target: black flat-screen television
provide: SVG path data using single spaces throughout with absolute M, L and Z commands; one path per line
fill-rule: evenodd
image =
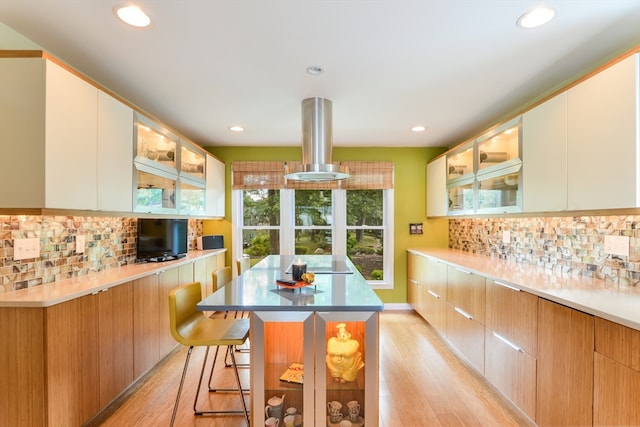
M 169 219 L 165 218 L 161 219 L 139 218 L 137 222 L 137 259 L 141 261 L 160 262 L 180 258 L 185 256 L 187 252 L 187 245 L 188 223 L 188 219 Z

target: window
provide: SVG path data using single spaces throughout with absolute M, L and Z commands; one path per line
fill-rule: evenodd
M 268 255 L 280 253 L 280 194 L 279 190 L 242 190 L 242 231 L 241 235 L 242 247 L 242 253 L 249 255 L 251 258 L 260 259 Z
M 353 263 L 358 267 L 360 271 L 367 280 L 383 280 L 384 266 L 384 242 L 385 238 L 383 190 L 347 190 L 346 195 L 346 238 L 347 254 Z
M 391 288 L 393 280 L 393 190 L 392 185 L 393 165 L 385 162 L 378 162 L 385 166 L 384 171 L 371 170 L 371 162 L 350 162 L 351 184 L 322 183 L 314 190 L 312 183 L 296 183 L 289 188 L 280 177 L 284 168 L 284 162 L 234 162 L 232 169 L 233 183 L 232 187 L 233 221 L 236 226 L 233 231 L 234 253 L 236 258 L 246 254 L 253 258 L 252 264 L 269 254 L 326 254 L 347 255 L 372 286 L 378 288 Z M 373 185 L 364 173 L 357 175 L 357 170 L 362 170 L 360 163 L 367 163 L 369 174 L 375 178 Z M 380 185 L 381 176 L 385 177 L 386 185 Z M 354 169 L 352 163 L 358 163 Z
M 294 252 L 296 255 L 307 254 L 332 254 L 332 220 L 333 216 L 332 199 L 332 190 L 295 190 L 294 196 L 295 226 L 295 248 Z

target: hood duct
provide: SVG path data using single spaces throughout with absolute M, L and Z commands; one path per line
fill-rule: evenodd
M 285 178 L 289 180 L 316 181 L 322 181 L 341 180 L 349 177 L 348 168 L 332 163 L 332 102 L 327 99 L 315 97 L 302 100 L 302 164 L 297 167 L 285 166 Z

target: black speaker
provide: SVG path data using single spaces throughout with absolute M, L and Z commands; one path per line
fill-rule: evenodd
M 220 249 L 224 248 L 224 239 L 222 235 L 207 235 L 198 237 L 197 242 L 197 249 L 200 250 L 216 249 Z

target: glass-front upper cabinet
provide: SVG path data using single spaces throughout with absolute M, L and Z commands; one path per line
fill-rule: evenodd
M 177 181 L 176 177 L 165 173 L 159 173 L 154 169 L 143 164 L 135 163 L 135 172 L 134 179 L 135 183 L 134 196 L 134 209 L 136 212 L 157 213 L 173 213 L 177 212 L 176 205 L 176 196 Z
M 486 133 L 477 140 L 477 173 L 479 174 L 521 163 L 521 118 L 519 117 Z
M 205 215 L 205 184 L 202 182 L 193 181 L 185 178 L 180 178 L 180 194 L 179 198 L 180 202 L 180 213 L 200 215 Z
M 206 175 L 206 155 L 204 151 L 193 145 L 181 141 L 180 158 L 180 171 L 181 175 L 187 174 L 192 177 L 204 182 Z
M 478 192 L 477 196 L 478 204 L 477 208 L 478 212 L 487 213 L 500 213 L 517 212 L 521 211 L 522 202 L 521 201 L 522 194 L 521 187 L 521 165 L 516 165 L 511 167 L 499 170 L 492 173 L 482 175 L 482 179 L 478 178 Z
M 460 215 L 473 213 L 475 205 L 475 188 L 474 184 L 475 180 L 473 178 L 447 185 L 447 192 L 448 200 L 447 215 Z
M 447 181 L 450 182 L 455 180 L 467 178 L 475 173 L 474 166 L 474 144 L 472 142 L 462 146 L 461 148 L 447 155 Z
M 144 164 L 170 172 L 177 173 L 177 149 L 179 145 L 178 138 L 170 132 L 143 116 L 136 113 L 135 118 L 135 161 Z

